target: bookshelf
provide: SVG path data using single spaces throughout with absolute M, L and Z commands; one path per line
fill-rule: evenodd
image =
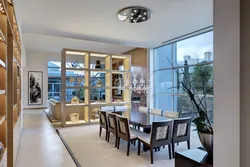
M 131 60 L 130 55 L 121 55 L 106 53 L 100 53 L 88 51 L 68 49 L 63 49 L 61 52 L 61 75 L 62 81 L 61 104 L 62 126 L 70 126 L 83 125 L 95 123 L 99 122 L 99 118 L 95 118 L 95 109 L 104 106 L 112 106 L 125 105 L 129 108 L 131 107 L 130 88 L 129 84 L 130 80 Z M 70 114 L 77 113 L 79 114 L 79 121 L 75 122 L 70 120 Z M 79 100 L 79 104 L 71 104 L 71 100 L 75 95 Z M 117 85 L 118 79 L 122 84 L 122 89 L 120 84 Z M 119 91 L 119 95 L 114 91 L 115 89 Z M 71 73 L 68 72 L 70 67 Z M 74 75 L 76 76 L 72 76 L 72 70 Z M 116 78 L 120 76 L 120 79 Z M 68 88 L 72 88 L 71 90 Z
M 0 79 L 0 140 L 3 144 L 5 148 L 5 152 L 0 158 L 0 166 L 6 167 L 10 167 L 14 166 L 14 161 L 15 157 L 14 153 L 18 143 L 14 143 L 16 135 L 14 134 L 16 123 L 21 121 L 20 114 L 22 109 L 21 94 L 21 45 L 21 41 L 15 14 L 14 6 L 11 0 L 0 0 Z

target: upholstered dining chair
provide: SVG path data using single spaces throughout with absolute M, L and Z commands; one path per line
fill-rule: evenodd
M 150 114 L 160 116 L 162 116 L 163 110 L 157 109 L 151 109 Z
M 174 119 L 179 118 L 179 113 L 177 112 L 173 112 L 165 111 L 164 116 L 164 117 Z
M 140 105 L 139 110 L 139 112 L 148 114 L 150 111 L 150 109 L 146 107 L 141 107 Z
M 130 146 L 131 141 L 135 142 L 140 134 L 140 136 L 142 136 L 145 134 L 142 132 L 129 127 L 129 122 L 127 118 L 120 116 L 117 115 L 116 117 L 117 123 L 117 137 L 118 135 L 117 144 L 117 149 L 119 149 L 120 145 L 120 139 L 127 141 L 127 156 L 129 156 Z
M 110 138 L 110 133 L 113 133 L 116 139 L 115 140 L 115 147 L 117 147 L 117 127 L 116 114 L 112 113 L 107 113 L 107 117 L 108 129 L 107 138 L 107 142 L 109 142 Z
M 106 131 L 106 141 L 108 136 L 107 134 L 108 130 L 107 118 L 106 115 L 107 112 L 105 111 L 101 111 L 99 112 L 100 114 L 100 121 L 99 122 L 100 126 L 99 137 L 101 137 L 102 129 L 105 129 Z
M 153 122 L 151 128 L 151 134 L 147 134 L 142 136 L 138 136 L 138 155 L 140 155 L 140 150 L 141 142 L 146 145 L 150 148 L 151 164 L 153 164 L 153 149 L 158 148 L 162 146 L 168 145 L 169 157 L 171 160 L 171 151 L 172 133 L 173 121 L 171 120 L 166 120 L 168 121 Z
M 172 145 L 172 149 L 173 157 L 175 157 L 175 143 L 185 142 L 186 140 L 188 149 L 190 149 L 190 139 L 191 123 L 191 117 L 186 117 L 188 118 L 183 118 L 175 119 L 174 121 L 173 130 Z

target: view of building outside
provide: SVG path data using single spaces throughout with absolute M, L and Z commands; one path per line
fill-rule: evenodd
M 169 111 L 175 111 L 179 112 L 183 116 L 195 116 L 195 111 L 194 106 L 190 99 L 188 95 L 182 88 L 182 82 L 188 87 L 194 92 L 195 92 L 196 98 L 204 108 L 206 108 L 212 118 L 213 108 L 213 40 L 213 31 L 202 34 L 180 41 L 156 48 L 155 47 L 154 54 L 154 108 L 162 109 Z

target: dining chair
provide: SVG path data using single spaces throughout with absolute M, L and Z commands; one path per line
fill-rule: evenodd
M 150 110 L 150 109 L 146 107 L 141 107 L 140 105 L 139 110 L 139 112 L 148 114 Z
M 179 113 L 177 112 L 173 112 L 165 111 L 164 116 L 164 117 L 174 119 L 179 118 Z
M 117 137 L 118 135 L 117 142 L 117 149 L 119 149 L 120 145 L 120 139 L 127 141 L 127 156 L 129 156 L 130 146 L 131 141 L 135 142 L 138 138 L 139 135 L 142 136 L 145 134 L 142 132 L 129 127 L 129 122 L 127 118 L 120 116 L 117 115 L 116 117 L 117 123 Z
M 162 146 L 168 145 L 169 157 L 171 160 L 171 151 L 172 133 L 173 121 L 171 120 L 166 120 L 168 121 L 153 122 L 151 128 L 151 134 L 147 134 L 142 136 L 138 136 L 138 155 L 140 155 L 140 152 L 141 142 L 150 148 L 151 165 L 152 163 L 153 165 L 153 149 L 156 149 Z
M 101 137 L 102 129 L 105 129 L 106 131 L 106 138 L 105 138 L 107 142 L 107 139 L 108 135 L 107 137 L 108 127 L 106 113 L 108 112 L 104 111 L 100 111 L 99 114 L 100 112 L 100 122 L 99 120 L 100 128 L 99 137 Z
M 116 114 L 112 113 L 107 113 L 107 117 L 108 129 L 107 138 L 107 142 L 109 142 L 110 138 L 110 133 L 113 133 L 116 139 L 115 140 L 115 147 L 117 147 L 117 127 Z
M 175 143 L 185 142 L 186 140 L 188 149 L 190 149 L 190 139 L 191 123 L 191 117 L 186 117 L 188 118 L 183 118 L 175 119 L 174 121 L 173 130 L 172 145 L 172 149 L 173 157 L 175 157 Z
M 115 110 L 114 106 L 104 106 L 106 107 L 101 107 L 100 110 L 103 111 L 110 112 L 114 112 Z
M 151 110 L 150 114 L 160 116 L 162 116 L 163 110 L 157 109 L 151 109 Z

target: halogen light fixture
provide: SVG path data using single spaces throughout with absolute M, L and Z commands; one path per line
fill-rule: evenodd
M 131 23 L 138 23 L 146 21 L 150 19 L 151 17 L 151 11 L 148 9 L 144 7 L 136 6 L 130 6 L 132 7 L 128 7 L 121 9 L 118 13 L 118 19 L 121 21 Z

